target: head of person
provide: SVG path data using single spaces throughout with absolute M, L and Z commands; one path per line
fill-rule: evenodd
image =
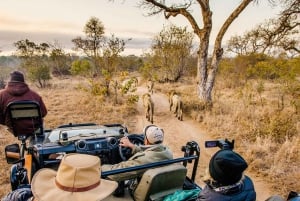
M 22 72 L 18 71 L 14 71 L 10 73 L 10 82 L 25 82 L 24 75 Z
M 241 180 L 244 171 L 248 166 L 246 162 L 243 158 L 242 156 L 231 150 L 227 149 L 223 150 L 220 150 L 213 155 L 210 161 L 209 166 L 209 171 L 210 175 L 214 181 L 224 186 L 234 184 Z
M 159 144 L 163 143 L 164 137 L 164 133 L 163 129 L 160 128 L 154 125 L 149 125 L 145 127 L 143 132 L 144 134 L 144 141 L 145 145 L 152 145 Z
M 99 157 L 91 155 L 83 154 L 79 154 L 73 153 L 71 154 L 66 154 L 62 159 L 59 166 L 57 171 L 48 168 L 44 168 L 37 171 L 33 177 L 31 185 L 33 195 L 35 200 L 40 201 L 54 201 L 52 200 L 61 201 L 86 200 L 92 201 L 102 200 L 110 195 L 117 187 L 117 182 L 103 179 L 101 179 L 101 162 Z
M 299 196 L 288 199 L 288 201 L 300 201 L 300 194 Z
M 300 193 L 299 193 L 295 191 L 290 191 L 290 192 L 287 199 L 289 201 L 300 201 Z

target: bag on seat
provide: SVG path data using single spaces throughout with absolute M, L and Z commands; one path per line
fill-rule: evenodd
M 133 197 L 135 201 L 159 200 L 161 200 L 165 196 L 173 193 L 177 190 L 182 189 L 184 181 L 186 176 L 187 170 L 183 165 L 179 164 L 174 164 L 147 170 L 143 175 L 139 183 L 133 193 Z

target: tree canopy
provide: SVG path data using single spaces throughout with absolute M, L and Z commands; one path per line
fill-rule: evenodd
M 227 19 L 224 19 L 224 22 L 219 31 L 214 42 L 213 52 L 210 59 L 209 53 L 210 39 L 213 24 L 212 19 L 213 12 L 210 8 L 210 0 L 189 0 L 172 2 L 174 1 L 156 0 L 141 0 L 139 3 L 140 7 L 146 10 L 149 15 L 163 14 L 166 19 L 172 17 L 183 16 L 191 26 L 195 35 L 197 36 L 199 43 L 197 54 L 198 59 L 197 66 L 197 74 L 196 78 L 198 95 L 199 99 L 207 105 L 211 105 L 212 101 L 212 91 L 220 61 L 223 54 L 222 41 L 224 35 L 232 23 L 253 0 L 242 0 L 236 8 L 231 13 Z M 192 6 L 201 12 L 200 17 L 196 16 L 192 10 Z
M 280 12 L 279 17 L 266 20 L 265 22 L 261 23 L 255 27 L 251 30 L 246 32 L 243 36 L 232 36 L 228 42 L 228 50 L 237 54 L 244 55 L 255 53 L 262 53 L 272 55 L 278 55 L 285 52 L 293 56 L 299 55 L 300 51 L 300 44 L 299 40 L 300 26 L 299 20 L 300 6 L 300 0 L 296 0 L 292 1 L 281 1 L 283 4 L 283 10 Z

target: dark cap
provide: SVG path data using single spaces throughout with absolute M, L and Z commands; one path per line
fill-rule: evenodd
M 22 72 L 18 71 L 12 71 L 14 72 L 10 73 L 11 78 L 10 81 L 13 82 L 24 82 L 24 76 Z
M 231 150 L 219 150 L 219 151 L 215 153 L 213 157 L 211 159 L 209 165 L 209 171 L 212 178 L 219 183 L 223 185 L 229 185 L 233 184 L 237 182 L 242 178 L 243 172 L 248 166 L 245 160 L 238 154 Z

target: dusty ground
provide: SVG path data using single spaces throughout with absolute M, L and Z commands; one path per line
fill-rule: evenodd
M 197 142 L 200 146 L 201 153 L 200 157 L 200 161 L 196 178 L 197 183 L 201 186 L 203 186 L 202 178 L 205 174 L 206 168 L 209 162 L 210 158 L 219 148 L 208 149 L 204 147 L 204 142 L 207 140 L 215 140 L 207 133 L 205 133 L 201 127 L 201 125 L 193 120 L 183 117 L 183 121 L 180 121 L 175 118 L 174 114 L 169 111 L 169 105 L 167 96 L 163 94 L 159 93 L 154 93 L 152 96 L 155 105 L 154 110 L 154 124 L 159 126 L 164 129 L 165 133 L 165 143 L 173 150 L 175 157 L 183 157 L 182 153 L 180 149 L 185 143 L 192 140 Z M 268 185 L 264 182 L 263 178 L 259 178 L 253 177 L 250 172 L 245 172 L 253 179 L 257 195 L 257 200 L 262 201 L 269 197 L 272 194 Z M 132 133 L 136 132 L 140 133 L 142 129 L 146 126 L 150 124 L 145 118 L 144 111 L 141 100 L 140 100 L 138 104 L 138 108 L 139 114 L 136 121 L 131 123 L 127 126 L 131 129 L 130 132 Z M 141 95 L 146 92 L 146 88 L 142 87 L 138 87 L 137 93 Z
M 165 133 L 165 143 L 173 150 L 175 157 L 182 157 L 181 146 L 192 140 L 197 142 L 200 146 L 201 150 L 201 154 L 199 166 L 196 178 L 196 182 L 201 186 L 204 185 L 202 181 L 204 175 L 210 158 L 219 148 L 209 149 L 204 148 L 204 141 L 209 140 L 214 140 L 210 134 L 205 132 L 205 129 L 200 126 L 202 125 L 184 116 L 182 121 L 177 120 L 174 115 L 174 114 L 169 111 L 169 105 L 167 95 L 155 92 L 152 96 L 155 105 L 154 112 L 154 123 L 164 129 Z M 138 110 L 139 112 L 135 119 L 131 122 L 127 122 L 130 133 L 141 133 L 144 127 L 150 124 L 145 117 L 144 110 L 140 99 L 138 106 Z M 250 172 L 246 172 L 247 175 L 251 176 L 254 182 L 257 193 L 257 201 L 263 201 L 272 194 L 266 182 L 264 182 L 263 178 L 256 178 Z M 0 175 L 5 175 L 1 184 L 1 189 L 6 192 L 9 190 L 8 181 L 9 176 L 7 171 L 10 166 L 6 164 L 0 170 L 3 174 Z M 139 86 L 137 92 L 140 96 L 147 91 L 144 86 Z M 51 107 L 50 113 L 55 113 L 59 108 L 60 104 Z M 1 160 L 5 162 L 4 155 L 0 149 L 1 156 Z M 46 101 L 48 97 L 53 97 L 50 95 L 44 94 Z M 49 119 L 48 121 L 53 123 L 56 119 Z M 123 200 L 125 199 L 119 199 L 113 198 L 112 201 Z M 2 140 L 3 145 L 8 142 Z M 69 118 L 70 114 L 65 114 Z M 68 107 L 63 109 L 68 110 Z M 74 98 L 78 100 L 78 97 Z M 82 104 L 81 102 L 76 104 Z M 72 99 L 73 97 L 68 97 Z

